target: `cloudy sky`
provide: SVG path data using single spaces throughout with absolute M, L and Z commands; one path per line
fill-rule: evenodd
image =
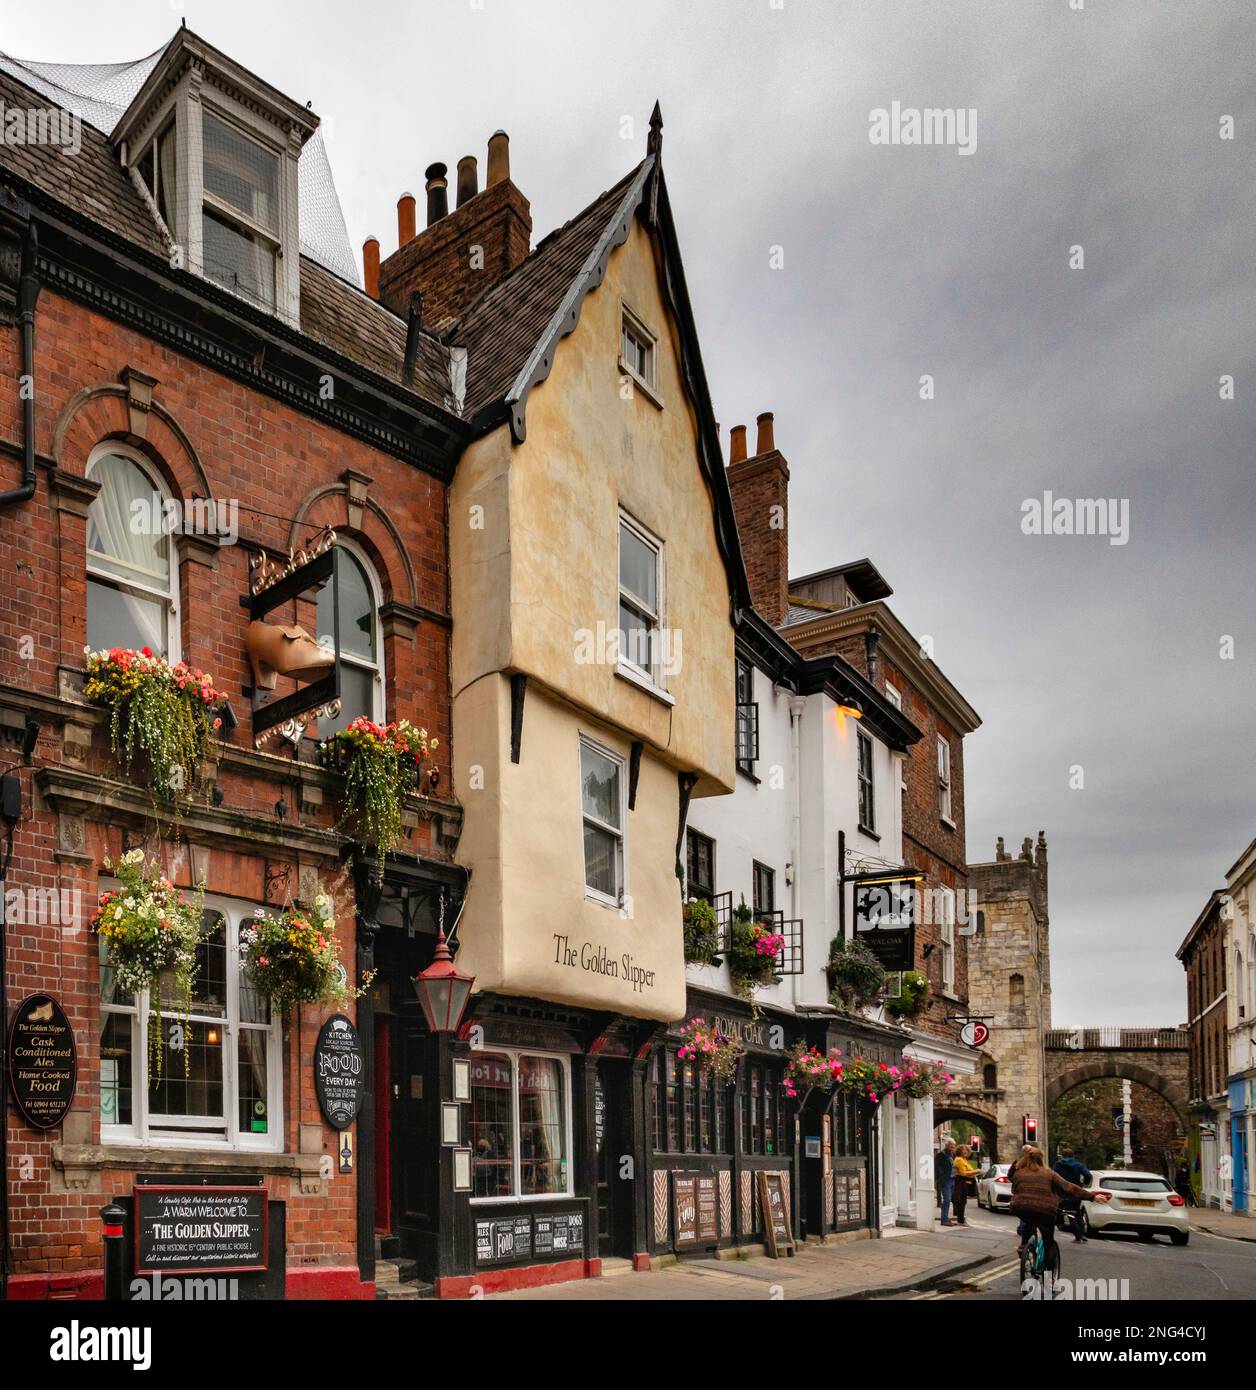
M 395 198 L 421 190 L 425 165 L 483 151 L 494 128 L 510 131 L 514 180 L 531 200 L 536 238 L 567 218 L 640 159 L 653 99 L 663 102 L 666 164 L 717 413 L 728 427 L 769 408 L 792 471 L 791 569 L 800 574 L 867 554 L 897 590 L 891 604 L 985 719 L 966 747 L 969 859 L 990 859 L 999 833 L 1013 846 L 1043 828 L 1049 837 L 1056 1024 L 1171 1025 L 1185 1018 L 1184 982 L 1173 952 L 1209 894 L 1256 832 L 1256 360 L 1256 265 L 1256 7 L 1247 0 L 403 0 L 387 3 L 60 0 L 56 7 L 5 6 L 0 48 L 26 58 L 100 62 L 136 58 L 164 44 L 180 20 L 320 115 L 353 246 L 374 231 L 386 255 L 396 244 Z M 1022 534 L 1022 504 L 1049 491 L 1057 498 L 1114 498 L 1128 502 L 1128 537 Z M 871 144 L 870 112 L 899 107 L 975 110 L 975 148 Z

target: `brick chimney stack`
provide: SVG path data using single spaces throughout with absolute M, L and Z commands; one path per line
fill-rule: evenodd
M 426 169 L 427 227 L 414 232 L 414 199 L 403 212 L 399 206 L 399 247 L 379 265 L 379 299 L 404 318 L 414 292 L 423 294 L 425 326 L 439 333 L 448 328 L 474 299 L 516 267 L 529 254 L 531 233 L 530 205 L 510 178 L 509 137 L 499 130 L 488 143 L 488 175 L 485 188 L 477 192 L 477 160 L 467 155 L 458 162 L 457 207 L 449 209 L 447 166 L 436 163 Z
M 726 470 L 753 603 L 758 614 L 775 627 L 783 623 L 788 610 L 788 466 L 774 443 L 774 417 L 771 412 L 758 415 L 755 455 L 746 458 L 746 426 L 735 426 L 730 433 L 730 460 Z

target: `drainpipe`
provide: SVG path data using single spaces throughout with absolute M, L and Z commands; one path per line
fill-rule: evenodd
M 800 775 L 800 722 L 806 702 L 804 697 L 793 695 L 790 699 L 791 740 L 793 768 L 792 845 L 792 880 L 790 886 L 790 914 L 795 921 L 799 918 L 800 882 L 801 798 Z M 796 1012 L 799 1005 L 800 976 L 795 974 L 791 977 L 793 1006 Z
M 18 487 L 0 494 L 0 507 L 25 502 L 33 497 L 36 489 L 34 394 L 34 329 L 35 307 L 40 289 L 37 274 L 37 233 L 33 221 L 29 226 L 23 247 L 18 295 L 19 325 L 22 352 L 23 414 L 23 483 Z

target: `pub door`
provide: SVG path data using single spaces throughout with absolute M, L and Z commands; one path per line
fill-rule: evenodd
M 632 1153 L 630 1128 L 632 1063 L 625 1059 L 601 1058 L 596 1063 L 593 1119 L 597 1152 L 596 1193 L 598 1216 L 598 1256 L 603 1259 L 632 1257 L 633 1251 L 633 1206 L 636 1184 L 629 1166 L 629 1176 L 623 1175 L 623 1158 Z

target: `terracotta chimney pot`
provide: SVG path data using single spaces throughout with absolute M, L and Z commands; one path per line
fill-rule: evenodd
M 398 227 L 398 247 L 405 246 L 416 235 L 416 201 L 413 194 L 407 192 L 402 194 L 398 201 L 397 207 Z
M 372 298 L 378 300 L 379 292 L 380 249 L 378 239 L 373 236 L 368 236 L 363 245 L 363 263 L 365 292 Z
M 460 159 L 457 166 L 457 193 L 456 204 L 459 208 L 478 193 L 478 166 L 476 157 L 468 155 Z
M 729 464 L 738 463 L 746 458 L 746 425 L 738 425 L 731 428 L 730 433 L 730 445 Z
M 510 179 L 509 137 L 505 131 L 499 129 L 490 138 L 488 144 L 488 158 L 486 188 Z
M 764 412 L 757 417 L 757 437 L 756 454 L 761 455 L 774 451 L 774 417 L 772 412 Z

